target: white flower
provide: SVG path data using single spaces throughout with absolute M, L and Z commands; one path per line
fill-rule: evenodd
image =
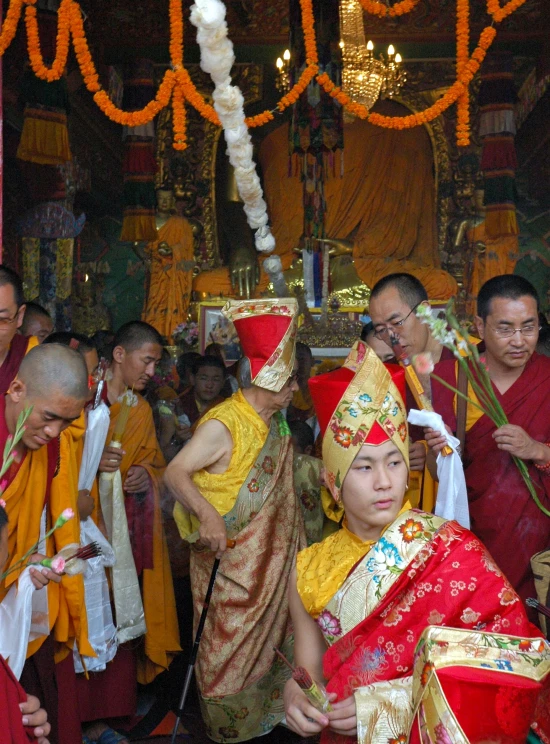
M 227 144 L 227 153 L 234 170 L 238 191 L 244 203 L 244 209 L 249 226 L 256 231 L 255 242 L 257 250 L 263 253 L 271 253 L 275 247 L 275 241 L 268 225 L 267 207 L 263 197 L 263 192 L 253 159 L 252 143 L 248 128 L 245 122 L 244 99 L 238 87 L 231 85 L 230 72 L 235 60 L 232 43 L 227 36 L 226 10 L 224 4 L 218 0 L 195 0 L 195 4 L 191 7 L 191 22 L 197 27 L 197 40 L 201 53 L 201 68 L 210 74 L 215 85 L 213 96 L 214 107 L 220 119 Z

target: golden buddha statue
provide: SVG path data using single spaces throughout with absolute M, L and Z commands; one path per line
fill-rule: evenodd
M 147 297 L 142 319 L 154 326 L 170 344 L 172 340 L 172 334 L 176 326 L 187 319 L 192 288 L 193 273 L 196 265 L 193 228 L 186 218 L 175 214 L 175 197 L 173 189 L 169 187 L 162 187 L 157 192 L 157 213 L 156 218 L 157 240 L 149 243 L 144 251 L 149 271 L 149 277 Z

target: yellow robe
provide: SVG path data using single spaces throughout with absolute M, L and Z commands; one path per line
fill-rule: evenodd
M 158 240 L 148 244 L 147 248 L 151 258 L 149 290 L 145 309 L 142 315 L 142 320 L 152 325 L 171 343 L 173 331 L 177 325 L 187 320 L 194 266 L 194 246 L 192 229 L 186 218 L 173 216 L 158 230 Z M 159 244 L 166 242 L 172 251 L 171 256 L 163 256 L 158 252 Z
M 212 418 L 221 421 L 231 433 L 233 444 L 232 456 L 227 470 L 221 474 L 212 474 L 203 469 L 194 474 L 193 480 L 200 492 L 222 516 L 228 513 L 234 505 L 241 487 L 264 444 L 268 434 L 268 427 L 239 390 L 229 399 L 209 410 L 200 420 L 200 425 Z M 174 510 L 174 517 L 183 539 L 197 532 L 200 523 L 178 503 Z
M 7 568 L 15 563 L 39 540 L 41 519 L 47 487 L 48 459 L 47 446 L 38 450 L 28 451 L 14 479 L 7 487 L 3 495 L 8 516 L 8 541 L 9 559 Z M 64 576 L 61 585 L 51 582 L 48 586 L 49 624 L 56 640 L 64 645 L 67 650 L 59 649 L 58 661 L 64 657 L 76 638 L 80 649 L 85 655 L 95 655 L 87 640 L 87 620 L 84 603 L 84 589 L 82 576 Z M 48 526 L 53 525 L 64 509 L 76 507 L 74 468 L 69 437 L 63 434 L 60 439 L 59 471 L 52 481 L 48 511 Z M 66 545 L 80 542 L 79 519 L 75 516 L 48 539 L 46 549 L 47 555 L 52 556 Z M 16 580 L 20 572 L 15 570 L 0 585 L 0 602 L 4 598 L 9 588 Z M 28 656 L 34 654 L 46 639 L 44 635 L 29 644 Z
M 138 681 L 142 684 L 148 683 L 169 666 L 173 658 L 180 650 L 178 625 L 174 592 L 168 552 L 164 532 L 160 502 L 160 485 L 165 463 L 156 438 L 151 408 L 142 397 L 138 395 L 138 403 L 131 410 L 122 442 L 122 448 L 125 452 L 120 468 L 123 485 L 131 466 L 138 465 L 146 469 L 150 477 L 154 494 L 153 553 L 153 569 L 144 569 L 142 577 L 142 595 L 147 628 L 144 651 L 138 658 Z M 114 428 L 121 404 L 117 402 L 110 409 L 111 422 L 106 442 L 111 441 Z

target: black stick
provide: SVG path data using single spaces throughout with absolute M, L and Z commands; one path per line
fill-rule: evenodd
M 201 638 L 203 631 L 210 602 L 220 561 L 217 557 L 214 562 L 205 599 L 196 634 L 190 656 L 178 709 L 176 722 L 172 733 L 171 744 L 175 744 L 179 726 L 183 714 L 185 703 L 191 680 Z

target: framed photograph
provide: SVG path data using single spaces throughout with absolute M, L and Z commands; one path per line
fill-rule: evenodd
M 242 351 L 236 330 L 232 322 L 226 319 L 221 312 L 223 304 L 206 302 L 199 305 L 199 350 L 202 355 L 207 347 L 210 343 L 215 343 L 219 345 L 226 365 L 230 366 L 242 357 Z

